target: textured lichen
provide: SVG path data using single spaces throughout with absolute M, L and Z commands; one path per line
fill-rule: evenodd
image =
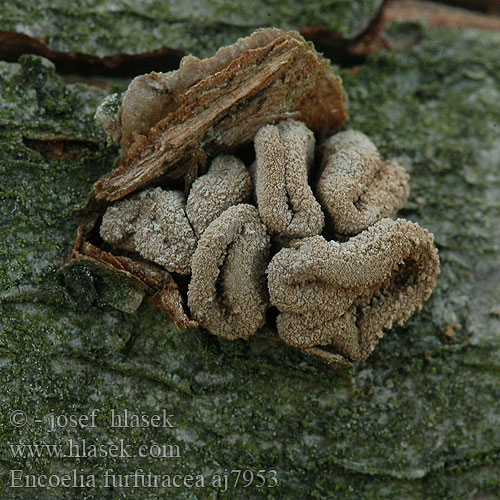
M 341 71 L 350 102 L 351 127 L 365 132 L 377 144 L 383 157 L 393 158 L 411 173 L 411 195 L 402 215 L 428 228 L 436 235 L 442 270 L 436 289 L 422 313 L 384 337 L 371 357 L 357 365 L 351 383 L 337 377 L 326 367 L 264 331 L 246 341 L 224 342 L 197 330 L 177 332 L 161 312 L 145 303 L 132 315 L 86 300 L 87 311 L 75 311 L 66 297 L 57 269 L 72 244 L 77 223 L 72 217 L 84 204 L 93 182 L 110 168 L 116 151 L 100 149 L 48 164 L 39 154 L 23 145 L 22 136 L 70 135 L 105 142 L 105 138 L 92 123 L 92 115 L 104 91 L 61 84 L 45 62 L 30 57 L 17 64 L 0 63 L 0 175 L 3 182 L 0 188 L 0 379 L 2 383 L 0 424 L 1 498 L 26 499 L 26 494 L 7 489 L 9 468 L 21 468 L 37 474 L 83 467 L 129 472 L 139 468 L 157 473 L 222 472 L 227 468 L 277 469 L 280 489 L 231 488 L 229 494 L 237 498 L 333 498 L 352 499 L 393 498 L 499 498 L 499 354 L 500 318 L 496 313 L 500 301 L 498 148 L 500 59 L 500 34 L 481 31 L 423 30 L 420 44 L 371 57 L 356 71 Z M 82 460 L 12 459 L 5 445 L 9 442 L 64 442 L 69 438 L 95 440 L 125 439 L 133 443 L 178 441 L 184 453 L 181 460 L 121 459 L 101 458 Z M 7 419 L 12 409 L 27 409 L 30 416 L 44 416 L 50 412 L 82 414 L 94 407 L 102 409 L 99 431 L 76 429 L 49 434 L 42 425 L 13 429 Z M 131 408 L 151 414 L 166 406 L 176 417 L 175 434 L 153 430 L 109 429 L 106 423 L 111 409 Z M 209 488 L 186 490 L 84 490 L 77 493 L 97 500 L 127 495 L 138 499 L 212 497 L 217 493 Z M 75 490 L 49 489 L 27 492 L 41 499 L 74 498 Z M 395 26 L 392 33 L 401 37 L 419 28 L 412 24 Z M 452 337 L 444 335 L 448 324 L 459 323 Z M 86 267 L 87 283 L 92 281 L 92 268 Z

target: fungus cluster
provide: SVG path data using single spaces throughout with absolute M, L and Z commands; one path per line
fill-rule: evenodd
M 405 321 L 429 296 L 436 282 L 439 264 L 432 234 L 416 224 L 403 219 L 390 220 L 404 204 L 408 195 L 408 174 L 394 162 L 383 162 L 374 144 L 362 133 L 349 130 L 333 135 L 320 146 L 323 158 L 319 169 L 314 169 L 315 135 L 302 122 L 290 119 L 260 127 L 254 138 L 255 162 L 247 168 L 240 159 L 229 155 L 216 156 L 206 173 L 197 178 L 186 196 L 180 191 L 152 188 L 110 205 L 103 216 L 99 234 L 111 246 L 136 253 L 172 272 L 190 275 L 187 301 L 192 318 L 211 332 L 225 339 L 248 338 L 266 323 L 266 310 L 273 306 L 278 312 L 276 324 L 278 335 L 290 345 L 303 348 L 324 346 L 352 360 L 364 359 L 370 354 L 386 328 Z
M 413 222 L 392 218 L 408 199 L 408 174 L 394 162 L 382 160 L 374 144 L 362 133 L 350 130 L 333 134 L 344 125 L 347 115 L 341 79 L 334 74 L 331 64 L 297 33 L 268 27 L 219 50 L 213 57 L 202 60 L 188 55 L 175 72 L 142 74 L 133 80 L 122 97 L 110 95 L 99 107 L 95 116 L 121 151 L 114 169 L 95 183 L 72 253 L 72 263 L 82 259 L 132 279 L 153 304 L 165 310 L 179 328 L 199 325 L 225 339 L 248 338 L 269 320 L 285 342 L 330 360 L 367 358 L 385 329 L 406 320 L 430 295 L 440 268 L 432 235 Z M 246 165 L 238 156 L 253 142 L 256 160 Z M 330 138 L 316 144 L 316 138 Z

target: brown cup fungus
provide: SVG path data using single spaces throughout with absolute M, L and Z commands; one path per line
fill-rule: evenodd
M 100 230 L 100 234 L 105 241 L 111 244 L 128 250 L 137 251 L 142 257 L 158 264 L 168 271 L 183 274 L 189 274 L 191 258 L 196 246 L 197 240 L 185 212 L 185 197 L 181 191 L 169 191 L 156 188 L 144 191 L 134 198 L 121 201 L 109 207 L 104 215 Z
M 395 220 L 383 219 L 344 243 L 327 241 L 321 236 L 298 240 L 289 248 L 284 248 L 274 256 L 268 268 L 268 283 L 271 303 L 281 311 L 277 321 L 278 334 L 286 343 L 299 347 L 311 347 L 319 345 L 331 345 L 338 351 L 352 360 L 364 359 L 370 354 L 385 328 L 391 328 L 394 323 L 401 324 L 420 308 L 435 286 L 439 263 L 431 234 L 417 224 L 401 219 Z
M 213 160 L 207 173 L 199 177 L 192 185 L 187 200 L 186 212 L 192 227 L 197 237 L 201 236 L 208 225 L 225 210 L 233 205 L 249 201 L 252 190 L 252 184 L 249 172 L 242 161 L 233 156 L 225 155 L 220 155 Z
M 192 275 L 188 292 L 188 305 L 195 320 L 214 334 L 226 339 L 247 338 L 265 324 L 265 313 L 268 307 L 268 297 L 265 276 L 269 253 L 270 239 L 255 207 L 247 204 L 241 204 L 229 208 L 210 224 L 200 239 L 192 260 Z
M 292 120 L 287 120 L 274 125 L 268 125 L 260 129 L 255 138 L 256 163 L 254 176 L 257 203 L 260 215 L 270 232 L 284 237 L 293 238 L 312 236 L 320 233 L 324 223 L 324 216 L 320 206 L 313 194 L 308 182 L 308 174 L 314 159 L 315 138 L 313 133 L 302 123 Z
M 432 235 L 412 222 L 391 219 L 408 197 L 407 173 L 393 162 L 382 162 L 374 144 L 360 132 L 348 131 L 332 135 L 347 119 L 340 79 L 333 74 L 330 64 L 296 33 L 267 28 L 218 51 L 214 57 L 202 61 L 188 55 L 177 72 L 147 74 L 133 80 L 125 94 L 118 115 L 111 115 L 108 103 L 120 101 L 111 97 L 99 108 L 98 117 L 112 140 L 119 141 L 122 150 L 115 169 L 96 183 L 72 253 L 73 265 L 82 259 L 132 279 L 155 305 L 166 310 L 179 328 L 198 325 L 225 339 L 247 339 L 265 324 L 268 307 L 278 308 L 277 332 L 289 344 L 330 359 L 362 360 L 370 354 L 384 329 L 406 320 L 430 295 L 440 268 Z M 319 137 L 331 137 L 318 147 L 324 153 L 315 195 L 309 181 L 316 178 L 314 132 Z M 252 176 L 239 155 L 254 140 L 255 154 Z M 327 241 L 324 237 L 325 214 L 335 233 L 347 242 Z M 187 297 L 176 284 L 176 280 L 187 285 Z M 270 259 L 271 236 L 277 253 Z
M 324 144 L 322 172 L 317 183 L 316 191 L 321 204 L 333 223 L 335 232 L 341 235 L 355 235 L 384 217 L 390 217 L 396 214 L 399 209 L 403 207 L 409 194 L 408 181 L 409 177 L 405 170 L 392 161 L 382 162 L 376 147 L 363 133 L 352 130 L 347 130 L 330 137 Z

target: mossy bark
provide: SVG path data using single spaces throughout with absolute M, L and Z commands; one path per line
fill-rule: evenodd
M 261 27 L 278 27 L 286 30 L 321 24 L 346 38 L 354 37 L 363 30 L 382 4 L 382 0 L 338 0 L 303 2 L 299 0 L 288 1 L 280 0 L 267 1 L 259 0 L 177 0 L 168 2 L 157 0 L 139 2 L 91 0 L 81 0 L 76 4 L 43 0 L 27 6 L 22 0 L 14 0 L 4 5 L 0 13 L 0 30 L 25 34 L 45 44 L 54 51 L 83 53 L 101 57 L 118 54 L 138 54 L 166 48 L 182 50 L 200 57 L 211 56 L 220 46 L 227 45 Z
M 68 295 L 60 268 L 76 234 L 78 211 L 84 206 L 94 181 L 111 169 L 117 150 L 106 148 L 103 134 L 94 124 L 91 116 L 105 91 L 61 82 L 48 61 L 25 55 L 18 64 L 0 63 L 0 367 L 0 489 L 2 498 L 138 498 L 219 498 L 225 495 L 210 483 L 212 476 L 230 469 L 277 470 L 278 484 L 275 488 L 237 485 L 229 494 L 233 498 L 470 498 L 473 494 L 499 499 L 500 411 L 500 181 L 499 177 L 500 83 L 500 34 L 469 30 L 425 30 L 419 45 L 371 56 L 360 68 L 341 70 L 349 100 L 350 126 L 368 134 L 385 157 L 395 159 L 410 172 L 411 195 L 401 215 L 433 231 L 439 248 L 442 271 L 435 291 L 422 310 L 404 326 L 388 331 L 370 358 L 354 367 L 351 380 L 340 376 L 314 359 L 286 345 L 266 330 L 247 341 L 226 342 L 200 330 L 177 331 L 161 311 L 145 303 L 133 314 L 114 309 L 117 299 L 128 295 L 126 283 L 110 283 L 89 266 L 79 269 L 87 300 L 79 301 Z M 203 474 L 206 487 L 156 488 L 11 488 L 11 469 L 33 474 L 61 474 L 76 469 L 79 474 L 94 474 L 98 483 L 108 468 L 125 475 L 139 469 L 156 474 Z M 122 439 L 134 449 L 141 444 L 178 444 L 181 458 L 22 458 L 13 456 L 9 443 L 67 444 L 69 439 L 108 446 Z M 125 409 L 151 415 L 166 409 L 175 428 L 110 428 L 110 414 Z M 28 146 L 27 138 L 59 137 L 79 138 L 88 147 L 49 161 Z M 45 420 L 49 414 L 87 414 L 98 408 L 97 428 L 60 428 L 50 433 Z M 17 428 L 9 421 L 14 410 L 24 410 L 29 422 Z M 394 24 L 392 31 L 403 37 L 411 26 Z

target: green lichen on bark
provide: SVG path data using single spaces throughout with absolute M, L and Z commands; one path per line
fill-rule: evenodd
M 104 149 L 105 139 L 91 122 L 91 115 L 104 91 L 62 84 L 43 60 L 25 57 L 20 64 L 0 64 L 1 187 L 0 266 L 0 404 L 0 485 L 2 498 L 25 498 L 26 490 L 8 488 L 9 469 L 61 474 L 74 468 L 100 475 L 108 468 L 128 474 L 139 468 L 161 474 L 214 473 L 226 469 L 277 469 L 278 488 L 238 488 L 229 494 L 238 498 L 470 498 L 472 492 L 499 499 L 500 409 L 500 319 L 497 312 L 500 301 L 499 223 L 500 213 L 499 149 L 500 105 L 500 34 L 477 31 L 426 30 L 422 41 L 413 47 L 372 56 L 356 71 L 342 70 L 350 111 L 350 126 L 368 134 L 384 156 L 393 158 L 410 172 L 410 199 L 401 214 L 435 233 L 442 269 L 437 288 L 422 310 L 404 326 L 388 331 L 369 359 L 356 365 L 351 382 L 341 378 L 311 357 L 287 346 L 266 330 L 247 341 L 224 342 L 200 330 L 176 331 L 164 313 L 145 303 L 133 314 L 118 311 L 98 299 L 82 306 L 68 296 L 58 269 L 75 236 L 77 211 L 84 204 L 93 181 L 109 169 L 116 151 Z M 69 437 L 99 444 L 122 439 L 135 446 L 144 443 L 178 443 L 183 455 L 177 459 L 15 459 L 6 443 L 65 443 Z M 50 163 L 21 142 L 28 133 L 38 137 L 60 134 L 96 140 L 97 150 Z M 50 434 L 42 423 L 14 429 L 8 421 L 12 409 L 23 409 L 32 418 L 55 414 L 86 414 L 93 408 L 100 408 L 99 429 L 62 429 Z M 80 498 L 219 498 L 216 488 L 161 490 L 140 488 L 77 490 Z M 174 416 L 175 429 L 111 429 L 108 424 L 109 412 L 125 408 L 151 415 L 166 407 Z M 75 498 L 75 489 L 37 489 L 36 498 Z M 452 322 L 461 324 L 451 339 L 443 333 Z M 405 31 L 407 25 L 395 25 L 392 30 Z
M 0 14 L 0 30 L 23 33 L 46 43 L 50 49 L 65 52 L 79 52 L 102 57 L 118 53 L 137 54 L 163 48 L 179 49 L 200 57 L 211 56 L 218 47 L 229 44 L 261 27 L 274 27 L 297 30 L 305 26 L 321 24 L 346 37 L 351 37 L 359 33 L 376 13 L 383 0 L 336 0 L 303 2 L 296 0 L 291 1 L 275 0 L 271 1 L 253 0 L 249 1 L 207 0 L 179 0 L 166 2 L 159 0 L 132 3 L 122 0 L 115 2 L 100 0 L 87 0 L 72 4 L 50 0 L 27 4 L 19 0 L 15 0 L 4 6 Z

